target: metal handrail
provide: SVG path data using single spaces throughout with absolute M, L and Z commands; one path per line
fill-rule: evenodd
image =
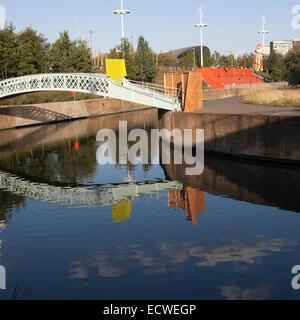
M 133 80 L 127 80 L 132 84 L 141 86 L 146 89 L 162 93 L 162 94 L 171 96 L 175 98 L 179 97 L 178 96 L 178 89 L 173 87 L 164 86 L 162 85 L 145 82 L 141 82 Z

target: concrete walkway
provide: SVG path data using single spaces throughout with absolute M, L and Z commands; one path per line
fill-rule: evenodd
M 201 113 L 224 114 L 244 114 L 259 115 L 282 116 L 300 116 L 300 109 L 272 107 L 268 106 L 252 105 L 241 103 L 242 97 L 231 97 L 231 98 L 212 100 L 204 101 L 204 109 L 201 111 L 197 111 L 197 113 Z

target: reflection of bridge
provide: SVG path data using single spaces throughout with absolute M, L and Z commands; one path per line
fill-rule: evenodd
M 32 75 L 9 79 L 0 82 L 0 98 L 6 98 L 10 96 L 27 93 L 43 91 L 64 91 L 86 93 L 116 99 L 127 101 L 171 111 L 177 111 L 182 110 L 178 99 L 172 97 L 159 92 L 153 87 L 152 89 L 146 88 L 141 85 L 131 83 L 124 78 L 121 86 L 105 75 L 101 74 L 48 74 Z
M 28 197 L 32 199 L 44 202 L 48 202 L 66 206 L 85 207 L 106 207 L 113 206 L 119 203 L 123 200 L 130 201 L 135 198 L 150 194 L 154 194 L 163 191 L 167 191 L 171 189 L 176 189 L 180 190 L 184 187 L 177 182 L 166 181 L 149 183 L 147 184 L 126 184 L 110 186 L 104 186 L 78 187 L 74 188 L 70 187 L 64 187 L 42 183 L 36 183 L 2 171 L 0 171 L 0 189 L 11 192 L 11 193 Z

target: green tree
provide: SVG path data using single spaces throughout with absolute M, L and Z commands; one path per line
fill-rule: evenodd
M 157 72 L 156 68 L 156 64 L 155 55 L 153 51 L 150 47 L 148 42 L 141 36 L 138 40 L 138 45 L 137 50 L 135 56 L 136 65 L 137 65 L 136 79 L 140 81 L 151 82 L 155 77 Z
M 76 43 L 72 42 L 67 31 L 63 31 L 65 32 L 60 33 L 60 36 L 58 40 L 52 45 L 50 54 L 51 60 L 51 68 L 52 72 L 57 72 L 55 73 L 64 72 L 74 72 L 73 65 L 72 57 L 74 56 L 75 44 Z
M 232 56 L 230 56 L 222 55 L 219 60 L 219 64 L 222 68 L 223 67 L 231 68 L 232 60 Z
M 0 31 L 0 78 L 5 79 L 10 78 L 16 76 L 17 72 L 17 52 L 18 44 L 16 35 L 14 31 L 15 29 L 13 25 L 9 25 L 4 29 Z
M 215 67 L 220 66 L 220 64 L 221 54 L 219 52 L 215 51 L 212 55 L 212 58 L 213 64 Z
M 177 66 L 178 62 L 176 57 L 172 52 L 169 52 L 165 53 L 160 53 L 158 57 L 158 63 L 159 67 L 172 67 Z
M 92 56 L 90 50 L 87 45 L 86 41 L 73 41 L 71 40 L 67 31 L 63 31 L 60 35 L 59 39 L 53 44 L 50 52 L 51 62 L 51 68 L 52 72 L 67 72 L 92 72 Z
M 294 48 L 296 49 L 290 52 L 289 52 L 285 59 L 285 61 L 287 68 L 288 72 L 287 73 L 287 78 L 288 82 L 292 85 L 300 85 L 300 48 Z
M 121 44 L 112 49 L 107 56 L 108 59 L 125 59 L 127 74 L 128 78 L 132 80 L 136 80 L 137 72 L 137 66 L 135 58 L 135 53 L 134 49 L 132 45 L 128 39 L 125 38 L 121 40 Z
M 195 62 L 195 58 L 194 51 L 189 51 L 188 53 L 183 56 L 183 57 L 179 59 L 178 65 L 181 67 L 185 68 L 189 68 L 194 66 L 196 61 Z
M 209 67 L 213 66 L 214 62 L 213 58 L 211 56 L 209 51 L 208 50 L 204 50 L 203 55 L 203 61 L 204 67 Z M 197 64 L 200 68 L 201 66 L 201 55 L 198 55 L 197 58 Z
M 236 64 L 241 67 L 248 68 L 252 68 L 254 64 L 254 54 L 244 54 L 243 56 L 239 56 L 236 60 Z
M 72 50 L 72 54 L 71 58 L 73 62 L 72 65 L 74 72 L 91 73 L 93 70 L 93 64 L 91 54 L 91 52 L 87 45 L 86 41 L 76 41 L 75 44 L 73 52 Z
M 265 66 L 269 72 L 271 79 L 275 82 L 285 81 L 287 78 L 287 73 L 288 71 L 284 56 L 280 54 L 279 54 L 274 51 L 270 54 L 269 58 L 265 61 Z
M 50 68 L 49 62 L 49 45 L 43 35 L 39 34 L 34 30 L 30 28 L 24 29 L 24 31 L 17 35 L 18 48 L 17 49 L 17 76 L 30 75 L 30 74 L 45 73 L 49 72 Z

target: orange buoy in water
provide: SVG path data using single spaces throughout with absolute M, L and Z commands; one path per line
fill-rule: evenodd
M 77 141 L 74 143 L 74 147 L 76 151 L 79 151 L 80 147 L 79 141 Z

